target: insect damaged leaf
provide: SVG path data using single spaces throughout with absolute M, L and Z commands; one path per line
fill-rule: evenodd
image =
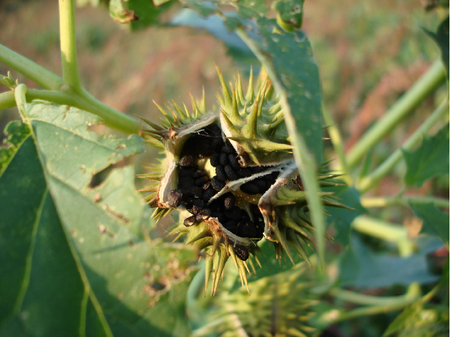
M 195 250 L 172 244 L 154 244 L 137 235 L 138 230 L 149 226 L 149 211 L 134 187 L 134 173 L 131 167 L 113 169 L 105 181 L 94 188 L 90 187 L 92 176 L 103 169 L 141 151 L 142 147 L 139 137 L 133 136 L 128 139 L 118 139 L 89 132 L 89 124 L 100 121 L 97 117 L 83 111 L 42 101 L 34 101 L 25 107 L 33 137 L 28 137 L 20 146 L 0 179 L 0 230 L 4 239 L 0 241 L 0 273 L 7 276 L 0 279 L 0 312 L 1 322 L 0 335 L 25 335 L 25 331 L 41 331 L 43 335 L 78 335 L 82 333 L 108 336 L 119 335 L 127 330 L 127 336 L 157 335 L 162 336 L 185 336 L 189 331 L 184 314 L 185 295 L 191 276 L 192 262 L 198 256 Z

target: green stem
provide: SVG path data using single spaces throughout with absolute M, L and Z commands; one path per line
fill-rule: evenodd
M 9 91 L 1 93 L 0 94 L 0 110 L 6 109 L 9 108 L 16 106 L 16 104 L 13 91 Z
M 82 90 L 78 67 L 76 46 L 75 29 L 75 9 L 74 0 L 59 0 L 60 28 L 60 43 L 62 62 L 62 70 L 64 82 L 70 86 L 74 91 L 79 92 Z
M 391 155 L 375 170 L 361 180 L 358 187 L 361 193 L 365 193 L 373 187 L 395 167 L 397 163 L 399 163 L 403 157 L 403 150 L 411 151 L 422 139 L 424 134 L 425 134 L 448 113 L 448 103 L 446 99 L 427 119 L 408 139 L 400 149 L 398 149 Z
M 352 224 L 353 228 L 358 231 L 384 240 L 393 242 L 398 243 L 399 241 L 408 240 L 408 234 L 406 228 L 400 225 L 396 225 L 366 216 L 360 216 L 355 218 Z
M 425 98 L 442 84 L 445 80 L 445 71 L 440 61 L 436 61 L 430 68 L 386 113 L 377 123 L 366 132 L 349 152 L 347 158 L 349 167 L 352 168 L 367 154 L 368 150 L 376 144 L 387 134 L 404 118 L 418 106 Z
M 385 297 L 380 297 L 368 295 L 363 294 L 352 291 L 345 290 L 336 288 L 330 290 L 329 294 L 337 298 L 353 303 L 362 305 L 381 306 L 388 306 L 403 305 L 407 302 L 417 299 L 420 292 L 420 288 L 415 287 L 408 288 L 407 292 L 403 295 L 399 296 Z
M 316 170 L 314 156 L 309 150 L 304 139 L 298 131 L 295 119 L 291 112 L 291 108 L 288 101 L 287 93 L 274 67 L 272 59 L 265 53 L 260 50 L 256 42 L 249 37 L 243 28 L 237 28 L 236 32 L 240 38 L 244 41 L 258 59 L 265 67 L 276 92 L 279 96 L 279 100 L 281 104 L 286 125 L 293 149 L 294 158 L 300 173 L 305 188 L 308 205 L 311 216 L 311 220 L 315 227 L 315 236 L 317 249 L 318 263 L 317 274 L 322 279 L 326 277 L 325 266 L 325 221 L 322 202 L 319 196 L 320 192 Z
M 348 185 L 353 185 L 350 173 L 345 154 L 344 147 L 341 135 L 337 126 L 333 118 L 324 104 L 323 103 L 322 108 L 324 120 L 327 126 L 327 130 L 334 149 L 338 157 L 339 163 L 338 171 L 345 175 L 343 177 Z
M 59 90 L 64 83 L 62 78 L 25 57 L 15 52 L 0 44 L 0 62 L 13 69 L 19 72 L 37 84 L 46 89 L 51 90 Z
M 409 207 L 409 202 L 418 203 L 431 203 L 435 204 L 439 208 L 449 208 L 449 200 L 447 199 L 435 197 L 382 197 L 372 197 L 374 198 L 366 197 L 362 197 L 360 201 L 363 207 L 370 208 L 381 208 L 389 206 L 404 206 Z
M 114 128 L 128 134 L 138 133 L 140 127 L 138 121 L 108 106 L 89 95 L 85 93 L 84 88 L 81 94 L 68 92 L 36 90 L 29 89 L 27 96 L 27 100 L 30 101 L 33 99 L 41 99 L 53 102 L 59 104 L 73 106 L 78 108 L 95 114 L 104 119 L 107 126 Z

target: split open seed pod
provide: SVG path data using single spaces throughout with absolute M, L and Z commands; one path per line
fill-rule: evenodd
M 150 168 L 153 172 L 140 176 L 154 181 L 144 192 L 152 192 L 146 199 L 155 210 L 153 216 L 158 219 L 174 210 L 181 211 L 181 222 L 171 233 L 186 237 L 187 243 L 196 245 L 206 253 L 206 286 L 212 278 L 211 292 L 215 294 L 227 260 L 231 257 L 239 273 L 243 286 L 247 286 L 248 262 L 254 270 L 252 258 L 259 263 L 256 256 L 258 249 L 257 242 L 264 237 L 274 243 L 278 259 L 283 249 L 292 261 L 291 247 L 307 261 L 305 246 L 310 245 L 310 237 L 314 227 L 310 221 L 307 202 L 301 179 L 295 163 L 280 104 L 269 80 L 258 79 L 256 86 L 251 75 L 245 95 L 239 74 L 232 85 L 227 85 L 218 69 L 219 78 L 222 85 L 222 95 L 218 95 L 218 106 L 208 112 L 204 98 L 198 102 L 193 99 L 191 111 L 174 103 L 164 108 L 158 106 L 164 117 L 160 123 L 143 120 L 151 127 L 142 134 L 164 152 L 164 160 Z M 325 205 L 344 207 L 331 199 L 330 193 L 321 193 Z M 335 176 L 323 173 L 320 178 L 324 183 Z

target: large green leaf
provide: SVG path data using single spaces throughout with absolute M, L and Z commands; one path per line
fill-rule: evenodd
M 426 254 L 434 251 L 442 245 L 439 240 L 430 238 L 423 238 L 417 241 L 418 252 L 408 257 L 402 257 L 385 254 L 377 254 L 364 245 L 355 235 L 351 240 L 351 244 L 343 254 L 340 262 L 339 281 L 342 286 L 351 286 L 357 288 L 377 288 L 386 287 L 394 285 L 402 285 L 406 286 L 414 282 L 418 282 L 424 284 L 438 281 L 440 277 L 429 273 L 426 260 Z
M 405 181 L 408 186 L 421 186 L 426 180 L 438 175 L 447 174 L 449 171 L 449 126 L 445 125 L 438 133 L 433 136 L 425 136 L 420 147 L 414 151 L 411 152 L 403 150 L 403 152 L 407 165 L 407 170 L 405 178 Z
M 412 208 L 416 216 L 423 220 L 422 228 L 421 232 L 427 234 L 439 237 L 442 241 L 448 245 L 449 239 L 449 215 L 442 211 L 437 208 L 434 203 L 421 203 L 410 201 L 410 205 Z
M 93 186 L 90 181 L 100 171 L 142 150 L 141 138 L 134 136 L 128 139 L 116 139 L 89 132 L 89 125 L 98 121 L 97 117 L 76 109 L 40 101 L 35 101 L 25 107 L 32 134 L 21 145 L 0 178 L 0 272 L 0 336 L 84 336 L 85 332 L 87 336 L 186 336 L 189 331 L 184 314 L 184 301 L 191 275 L 192 263 L 197 257 L 197 251 L 180 245 L 149 241 L 142 231 L 149 228 L 149 210 L 134 187 L 134 172 L 132 167 L 115 168 L 99 185 Z
M 334 197 L 336 197 L 340 203 L 354 209 L 350 209 L 333 207 L 327 207 L 326 210 L 329 216 L 327 218 L 328 225 L 334 226 L 336 233 L 333 239 L 345 246 L 350 242 L 351 226 L 354 219 L 358 216 L 367 213 L 367 210 L 360 204 L 360 193 L 355 188 L 343 186 L 338 188 L 334 187 L 325 189 L 328 191 L 335 192 Z

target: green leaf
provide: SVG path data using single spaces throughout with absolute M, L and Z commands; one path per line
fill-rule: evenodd
M 433 136 L 425 136 L 422 143 L 419 148 L 412 152 L 402 150 L 407 166 L 407 170 L 405 180 L 407 186 L 415 186 L 420 187 L 426 180 L 438 175 L 448 174 L 449 170 L 449 126 L 446 125 L 437 133 Z
M 410 201 L 409 203 L 414 212 L 416 216 L 423 220 L 422 228 L 421 233 L 423 233 L 439 237 L 442 241 L 448 245 L 449 239 L 449 216 L 447 213 L 443 212 L 436 207 L 434 203 L 421 203 Z
M 329 226 L 334 226 L 336 233 L 333 239 L 345 246 L 350 242 L 351 224 L 355 218 L 368 212 L 360 203 L 360 195 L 359 191 L 352 187 L 334 187 L 325 189 L 326 191 L 335 192 L 334 197 L 336 197 L 340 203 L 354 209 L 349 209 L 333 207 L 326 207 L 326 212 L 328 213 L 327 222 Z
M 303 6 L 304 0 L 280 0 L 275 2 L 273 6 L 276 11 L 278 11 L 282 21 L 298 29 L 302 27 L 303 13 Z
M 159 24 L 159 16 L 169 8 L 173 2 L 171 1 L 161 5 L 156 5 L 150 0 L 130 0 L 124 3 L 127 9 L 132 11 L 137 18 L 137 19 L 129 23 L 132 30 L 136 31 L 147 27 L 153 25 Z
M 29 135 L 29 129 L 27 125 L 18 120 L 10 122 L 5 128 L 4 133 L 6 138 L 4 147 L 0 148 L 0 176 L 4 171 L 13 157 L 16 151 Z
M 353 235 L 349 248 L 343 253 L 339 267 L 339 281 L 342 286 L 351 286 L 357 288 L 375 288 L 388 287 L 394 285 L 402 285 L 407 286 L 414 282 L 425 284 L 438 281 L 440 277 L 429 273 L 426 260 L 426 254 L 434 251 L 442 245 L 439 240 L 431 238 L 422 238 L 416 242 L 420 251 L 408 257 L 401 257 L 384 254 L 377 254 L 364 245 L 362 241 Z
M 265 2 L 263 1 L 245 0 L 241 0 L 237 2 L 232 2 L 232 3 L 236 8 L 239 15 L 243 18 L 247 19 L 251 19 L 260 16 L 264 16 L 267 14 L 268 8 L 265 4 Z
M 394 335 L 400 337 L 420 337 L 448 336 L 449 329 L 448 328 L 448 308 L 427 308 L 422 302 L 416 302 L 403 310 L 389 326 L 382 337 L 386 337 Z
M 323 156 L 323 137 L 321 109 L 321 98 L 322 98 L 319 74 L 317 65 L 314 60 L 310 43 L 306 36 L 302 31 L 288 32 L 280 31 L 274 20 L 263 18 L 258 18 L 257 24 L 262 41 L 257 43 L 264 55 L 269 56 L 273 65 L 278 78 L 286 91 L 287 99 L 291 112 L 294 116 L 297 128 L 307 145 L 309 150 L 314 154 L 317 163 L 321 163 Z
M 184 313 L 185 296 L 197 254 L 196 250 L 179 245 L 146 240 L 142 230 L 148 230 L 150 211 L 134 187 L 134 170 L 130 167 L 115 168 L 98 186 L 91 186 L 92 178 L 100 171 L 142 150 L 141 139 L 135 135 L 126 140 L 107 137 L 90 132 L 89 125 L 99 121 L 94 115 L 76 109 L 40 101 L 25 105 L 32 133 L 18 150 L 0 179 L 0 210 L 2 214 L 0 246 L 0 316 L 3 320 L 0 335 L 22 336 L 37 330 L 43 336 L 78 335 L 103 336 L 186 336 L 189 330 Z
M 447 15 L 447 18 L 441 22 L 438 28 L 436 33 L 425 30 L 426 33 L 435 41 L 439 48 L 441 53 L 442 60 L 446 70 L 447 76 L 447 81 L 449 77 L 449 18 Z M 448 6 L 448 1 L 447 4 Z

